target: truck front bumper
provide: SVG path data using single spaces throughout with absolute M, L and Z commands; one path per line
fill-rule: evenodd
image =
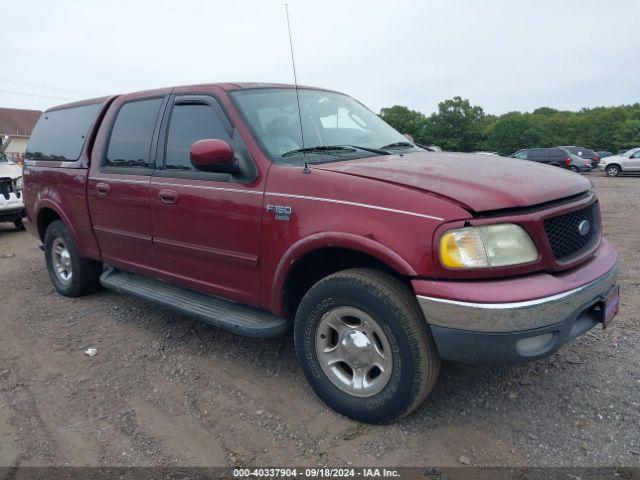
M 0 193 L 0 222 L 10 221 L 14 221 L 23 217 L 24 215 L 24 203 L 22 194 L 18 197 L 14 192 L 9 193 L 7 198 L 4 194 Z
M 567 342 L 588 331 L 601 321 L 603 300 L 612 289 L 617 287 L 617 253 L 604 239 L 594 257 L 584 264 L 569 271 L 555 275 L 544 273 L 510 279 L 467 282 L 448 282 L 417 280 L 413 282 L 419 304 L 430 327 L 440 354 L 444 360 L 477 364 L 499 364 L 523 362 L 550 355 Z M 428 294 L 435 291 L 441 295 Z

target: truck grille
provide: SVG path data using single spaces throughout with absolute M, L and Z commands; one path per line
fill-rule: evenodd
M 9 199 L 10 193 L 14 192 L 14 187 L 13 182 L 10 178 L 6 177 L 2 177 L 4 178 L 0 178 L 0 195 L 1 195 L 7 200 Z
M 544 227 L 555 259 L 559 262 L 566 262 L 574 259 L 593 248 L 600 238 L 600 218 L 598 212 L 598 204 L 595 202 L 584 208 L 565 214 L 544 220 Z M 586 227 L 584 221 L 588 222 L 589 228 L 585 234 Z M 582 232 L 579 230 L 582 224 Z

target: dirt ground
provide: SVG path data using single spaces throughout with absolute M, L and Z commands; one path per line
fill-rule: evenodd
M 597 173 L 589 173 L 602 203 L 605 233 L 621 253 L 622 310 L 611 329 L 595 329 L 547 359 L 518 366 L 486 367 L 445 364 L 434 392 L 416 413 L 396 424 L 385 426 L 360 425 L 331 411 L 313 395 L 297 365 L 291 339 L 265 341 L 238 337 L 134 299 L 105 291 L 75 300 L 58 295 L 49 281 L 38 241 L 25 232 L 16 232 L 11 224 L 0 224 L 0 466 L 65 465 L 115 466 L 352 465 L 416 466 L 424 465 L 589 466 L 640 466 L 640 273 L 640 178 L 606 178 Z M 91 358 L 83 353 L 89 347 L 97 347 L 97 355 Z

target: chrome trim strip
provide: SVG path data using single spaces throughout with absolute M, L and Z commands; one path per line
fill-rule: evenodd
M 293 198 L 325 202 L 373 209 L 395 213 L 410 215 L 423 218 L 440 221 L 445 220 L 439 217 L 423 214 L 373 205 L 360 203 L 341 200 L 318 197 L 306 196 L 272 192 L 265 192 L 265 195 L 269 195 L 288 198 Z
M 126 179 L 115 177 L 101 177 L 97 178 L 95 177 L 91 177 L 87 180 L 98 182 L 106 182 L 104 183 L 111 182 L 121 183 L 144 184 L 149 185 L 150 179 L 144 180 L 138 180 Z
M 427 323 L 438 326 L 460 330 L 483 332 L 511 332 L 528 330 L 560 323 L 579 311 L 592 305 L 609 292 L 616 285 L 618 269 L 616 265 L 600 278 L 578 288 L 541 298 L 518 302 L 498 303 L 489 303 L 467 302 L 417 295 L 417 299 Z
M 242 193 L 256 195 L 262 195 L 264 191 L 260 190 L 249 190 L 218 187 L 202 185 L 187 184 L 173 183 L 166 183 L 154 182 L 152 181 L 154 186 L 160 186 L 179 187 L 195 189 L 213 190 L 237 193 Z
M 408 215 L 439 221 L 443 221 L 443 218 L 430 215 L 367 204 L 327 198 L 272 192 L 264 192 L 265 194 L 279 197 L 292 198 L 317 201 L 373 209 L 383 211 Z M 152 185 L 166 187 L 176 187 L 211 190 L 257 195 L 262 195 L 263 192 L 258 190 L 249 190 L 218 187 L 202 185 L 156 182 L 151 178 Z M 112 179 L 111 178 L 101 179 L 91 178 L 91 180 L 100 181 L 116 181 L 132 183 L 148 183 L 148 181 L 129 180 L 116 178 Z
M 538 305 L 563 298 L 588 288 L 592 284 L 587 284 L 587 285 L 568 291 L 555 295 L 526 301 L 509 303 L 478 303 L 458 301 L 433 297 L 418 295 L 418 299 L 460 306 L 467 308 L 492 309 L 513 309 L 529 307 Z

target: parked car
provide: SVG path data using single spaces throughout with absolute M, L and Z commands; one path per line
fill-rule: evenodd
M 429 151 L 419 148 L 354 99 L 336 92 L 279 85 L 226 83 L 161 89 L 80 102 L 50 109 L 39 119 L 29 142 L 24 174 L 28 230 L 42 241 L 46 265 L 53 284 L 60 294 L 74 298 L 95 291 L 99 285 L 148 300 L 236 333 L 263 338 L 282 335 L 291 329 L 301 368 L 315 392 L 336 411 L 365 422 L 392 422 L 417 408 L 435 385 L 441 360 L 474 363 L 513 363 L 543 358 L 598 324 L 606 326 L 618 309 L 617 252 L 602 235 L 599 203 L 588 179 L 539 164 L 488 156 L 480 162 L 475 154 Z
M 610 156 L 602 159 L 599 164 L 599 170 L 605 172 L 607 176 L 617 176 L 626 173 L 640 173 L 640 148 L 633 148 L 620 155 Z
M 22 169 L 13 162 L 9 161 L 4 153 L 0 151 L 0 222 L 12 222 L 19 229 L 23 229 L 22 219 L 24 216 L 24 206 L 22 190 L 23 188 L 23 182 Z
M 510 157 L 519 159 L 523 159 L 546 164 L 571 170 L 575 172 L 585 172 L 591 170 L 591 162 L 571 153 L 566 149 L 558 147 L 553 147 L 549 148 L 536 148 L 522 149 L 514 153 Z
M 601 158 L 605 158 L 606 157 L 615 155 L 614 153 L 607 151 L 596 151 L 597 155 Z
M 572 146 L 562 146 L 559 148 L 564 148 L 572 154 L 580 157 L 585 159 L 589 159 L 591 163 L 592 169 L 597 168 L 601 158 L 594 150 L 582 147 Z

